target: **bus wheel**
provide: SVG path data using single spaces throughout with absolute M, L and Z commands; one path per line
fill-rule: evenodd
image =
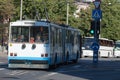
M 100 50 L 98 53 L 98 58 L 102 57 L 100 55 Z
M 108 59 L 110 56 L 110 52 L 108 52 Z
M 78 58 L 79 52 L 77 52 L 77 55 L 75 60 L 72 61 L 75 63 L 79 62 L 78 61 Z
M 67 51 L 66 60 L 65 64 L 68 64 L 69 60 L 69 53 Z
M 56 52 L 55 57 L 53 67 L 54 69 L 57 68 L 57 54 Z

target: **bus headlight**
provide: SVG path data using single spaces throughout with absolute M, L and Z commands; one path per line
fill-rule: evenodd
M 12 43 L 10 43 L 10 46 L 12 46 Z

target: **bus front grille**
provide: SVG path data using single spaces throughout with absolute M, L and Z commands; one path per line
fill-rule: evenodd
M 9 60 L 9 63 L 12 64 L 48 64 L 48 61 L 44 60 L 11 60 L 13 59 Z

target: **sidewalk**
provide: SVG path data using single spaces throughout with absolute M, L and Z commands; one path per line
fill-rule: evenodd
M 1 52 L 0 50 L 0 59 L 2 57 L 3 58 L 7 58 L 7 52 Z
M 7 52 L 5 51 L 6 52 L 1 52 L 0 50 L 0 68 L 4 68 L 7 67 L 8 61 Z
M 6 58 L 5 57 L 7 58 L 7 51 L 4 45 L 3 48 L 0 44 L 0 59 L 2 57 Z

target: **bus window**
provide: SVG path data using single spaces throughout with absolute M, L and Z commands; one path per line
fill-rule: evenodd
M 39 43 L 48 43 L 49 42 L 49 38 L 48 35 L 49 37 L 48 31 L 48 27 L 45 27 L 41 26 L 39 27 L 31 27 L 30 33 L 30 37 L 34 37 L 35 40 L 38 44 L 39 40 L 38 42 L 38 35 L 40 38 L 41 42 Z
M 14 42 L 28 42 L 29 40 L 28 36 L 29 34 L 29 28 L 27 27 L 19 27 L 13 26 L 12 28 L 12 32 L 10 33 L 12 33 L 11 37 L 11 41 Z

